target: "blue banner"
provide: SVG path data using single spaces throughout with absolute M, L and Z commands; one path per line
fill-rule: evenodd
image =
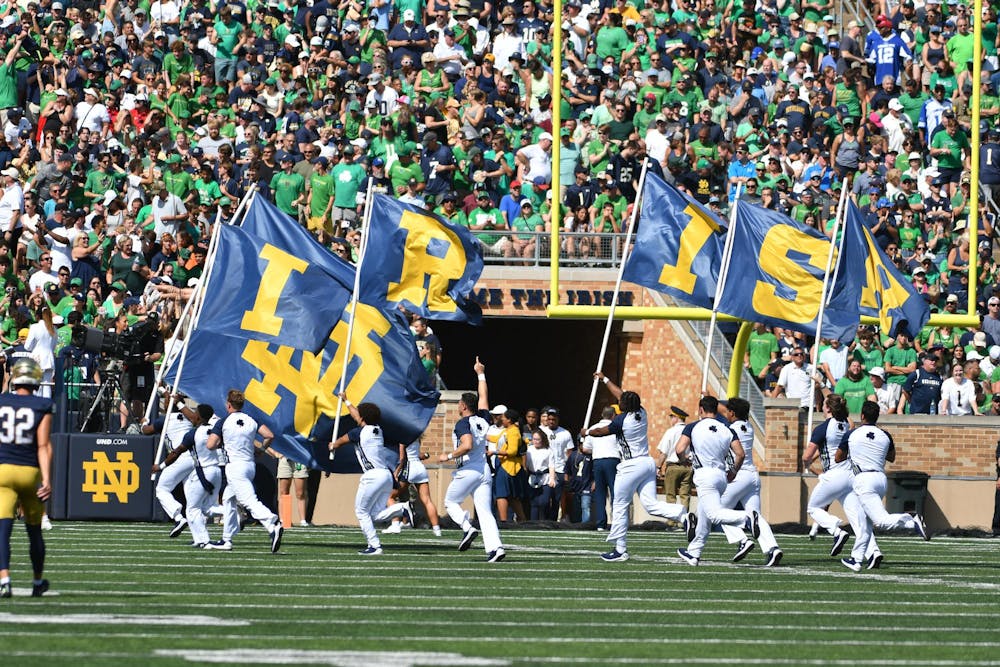
M 214 322 L 204 313 L 191 339 L 179 389 L 193 399 L 213 405 L 219 415 L 225 414 L 225 394 L 231 387 L 245 392 L 246 412 L 275 432 L 274 449 L 295 461 L 319 469 L 332 470 L 326 447 L 331 439 L 351 312 L 335 305 L 349 299 L 355 268 L 323 248 L 307 231 L 260 196 L 248 208 L 241 232 L 232 234 L 224 228 L 219 232 L 242 242 L 238 248 L 230 244 L 222 259 L 206 285 L 206 307 L 212 303 Z M 418 357 L 415 342 L 400 311 L 365 302 L 363 293 L 354 330 L 346 378 L 346 394 L 353 403 L 374 402 L 380 406 L 387 441 L 412 442 L 426 429 L 440 398 Z M 261 275 L 260 252 L 266 248 L 286 266 L 300 260 L 302 284 L 274 289 L 266 272 L 272 260 Z M 282 321 L 274 334 L 265 335 L 249 324 L 266 323 L 292 312 L 306 313 L 292 324 L 304 330 L 282 337 L 292 329 Z M 238 262 L 256 274 L 229 271 Z M 167 382 L 173 384 L 177 366 L 167 372 Z M 303 341 L 319 341 L 299 348 L 291 340 Z M 285 280 L 291 282 L 297 271 L 286 271 Z M 320 293 L 328 303 L 316 304 L 315 295 Z M 261 289 L 270 297 L 260 298 Z M 341 416 L 349 416 L 345 405 Z M 245 298 L 233 293 L 246 292 Z M 307 279 L 318 284 L 304 284 Z
M 202 330 L 194 331 L 178 389 L 196 401 L 212 404 L 218 414 L 225 415 L 225 392 L 234 387 L 246 395 L 245 411 L 275 433 L 274 449 L 293 460 L 318 469 L 331 469 L 326 447 L 331 439 L 350 314 L 346 311 L 331 333 L 326 346 L 317 353 L 281 345 Z M 438 403 L 439 395 L 419 361 L 409 328 L 401 314 L 360 304 L 351 346 L 352 352 L 347 374 L 346 394 L 353 403 L 372 402 L 380 405 L 386 441 L 410 443 L 423 433 Z M 173 384 L 174 369 L 167 374 L 167 382 Z M 350 414 L 344 405 L 341 416 Z
M 723 246 L 721 234 L 727 224 L 715 215 L 654 174 L 647 172 L 645 179 L 634 247 L 627 260 L 623 276 L 626 281 L 672 295 L 688 303 L 711 309 L 715 296 Z
M 350 302 L 354 282 L 340 282 L 351 278 L 349 271 L 338 271 L 342 276 L 332 275 L 324 269 L 328 262 L 318 265 L 266 242 L 238 227 L 225 225 L 219 229 L 218 249 L 214 257 L 210 289 L 206 291 L 199 327 L 203 330 L 287 345 L 295 348 L 315 350 L 324 346 L 334 325 Z
M 830 249 L 830 240 L 819 231 L 805 226 L 782 214 L 743 202 L 737 202 L 736 223 L 730 231 L 734 235 L 729 272 L 718 307 L 718 311 L 749 321 L 758 321 L 815 336 L 823 289 L 823 281 Z M 834 337 L 846 342 L 853 340 L 860 317 L 858 306 L 859 295 L 844 271 L 831 291 L 834 296 L 828 304 L 824 316 L 823 337 Z
M 849 273 L 858 286 L 861 314 L 879 318 L 882 331 L 896 337 L 900 326 L 912 337 L 916 337 L 930 318 L 930 312 L 928 303 L 887 257 L 864 221 L 862 214 L 852 202 L 848 202 L 845 224 L 843 250 L 840 259 L 840 273 Z
M 366 302 L 373 303 L 378 299 L 392 306 L 401 305 L 411 312 L 435 319 L 467 321 L 476 325 L 482 322 L 481 308 L 469 297 L 483 269 L 481 245 L 467 228 L 451 223 L 424 209 L 404 203 L 384 195 L 375 194 L 373 202 L 365 261 L 362 266 L 361 286 Z

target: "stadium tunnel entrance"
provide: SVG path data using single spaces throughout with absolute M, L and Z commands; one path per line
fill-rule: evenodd
M 484 317 L 483 325 L 475 329 L 459 322 L 433 321 L 430 326 L 441 341 L 443 352 L 440 374 L 448 390 L 464 391 L 474 390 L 476 381 L 473 366 L 477 354 L 486 366 L 491 406 L 502 403 L 521 412 L 530 407 L 555 406 L 561 411 L 561 425 L 576 436 L 585 416 L 592 383 L 592 374 L 596 364 L 606 324 L 604 320 L 553 320 L 529 317 Z M 620 379 L 624 350 L 621 343 L 622 321 L 616 321 L 613 326 L 603 370 L 616 381 Z M 598 392 L 592 422 L 596 421 L 608 395 L 605 389 Z

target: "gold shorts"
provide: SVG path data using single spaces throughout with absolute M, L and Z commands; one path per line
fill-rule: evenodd
M 27 524 L 36 525 L 40 524 L 44 510 L 43 504 L 37 495 L 37 490 L 41 482 L 41 473 L 39 467 L 7 464 L 0 464 L 0 519 L 14 519 L 17 506 L 19 502 Z

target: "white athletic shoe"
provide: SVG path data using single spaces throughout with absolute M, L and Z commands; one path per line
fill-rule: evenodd
M 369 546 L 363 550 L 359 551 L 359 555 L 368 556 L 373 556 L 382 555 L 383 551 L 381 547 L 375 547 Z
M 860 572 L 863 566 L 851 557 L 847 558 L 841 559 L 841 563 L 846 567 L 856 573 Z
M 629 556 L 628 552 L 620 552 L 615 549 L 609 552 L 601 554 L 601 558 L 606 562 L 623 562 L 629 560 Z
M 698 566 L 700 559 L 697 557 L 691 554 L 685 549 L 678 549 L 677 552 L 678 556 L 687 564 L 691 566 Z
M 220 539 L 220 540 L 208 542 L 204 547 L 206 550 L 211 550 L 233 551 L 233 546 L 231 541 L 227 540 Z
M 765 563 L 765 567 L 773 567 L 777 566 L 780 562 L 783 556 L 783 552 L 779 548 L 775 547 L 768 554 L 768 558 Z
M 50 519 L 46 513 L 42 518 L 41 523 L 41 529 L 47 531 L 52 529 L 53 525 Z
M 299 522 L 299 527 L 312 527 L 312 524 L 304 519 Z
M 494 563 L 502 561 L 505 557 L 506 554 L 504 549 L 502 547 L 498 547 L 497 549 L 489 553 L 486 560 L 489 563 Z
M 870 570 L 875 569 L 879 569 L 881 564 L 883 560 L 883 554 L 880 552 L 875 552 L 868 558 L 866 569 Z
M 442 532 L 440 526 L 433 526 L 432 529 L 433 534 L 437 537 L 441 537 L 442 536 Z
M 819 524 L 813 523 L 811 526 L 808 537 L 810 541 L 814 541 L 818 535 L 819 529 Z
M 175 520 L 174 526 L 170 532 L 169 535 L 170 538 L 175 538 L 179 536 L 184 530 L 187 527 L 188 523 L 187 519 L 182 515 L 178 515 L 178 516 Z
M 391 523 L 388 527 L 382 530 L 382 534 L 397 534 L 402 532 L 401 523 L 397 521 Z
M 459 551 L 465 551 L 469 549 L 479 532 L 475 527 L 471 527 L 468 531 L 464 533 L 463 537 L 458 548 Z
M 759 538 L 760 533 L 759 522 L 759 514 L 756 510 L 749 512 L 747 519 L 747 528 L 755 540 Z
M 686 534 L 686 538 L 689 544 L 694 539 L 697 528 L 697 515 L 689 511 L 683 518 L 683 525 Z
M 918 535 L 925 541 L 930 541 L 931 538 L 924 521 L 921 515 L 917 514 L 913 514 L 913 519 L 915 523 L 915 529 Z

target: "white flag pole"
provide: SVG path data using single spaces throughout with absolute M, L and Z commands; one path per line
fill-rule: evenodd
M 835 281 L 830 281 L 831 271 L 835 272 L 839 271 L 839 260 L 834 267 L 834 252 L 837 247 L 837 236 L 840 229 L 844 211 L 847 188 L 843 188 L 836 212 L 824 277 L 819 312 L 817 318 L 816 339 L 811 353 L 813 370 L 810 377 L 814 379 L 819 375 L 818 366 L 818 350 L 822 334 L 822 329 L 826 307 L 829 300 L 828 290 L 830 289 L 831 283 L 835 285 Z M 806 438 L 811 437 L 814 419 L 815 397 L 815 387 L 810 387 L 814 398 L 807 414 Z
M 218 248 L 218 240 L 221 228 L 221 211 L 217 216 L 210 240 L 205 267 L 203 274 L 190 298 L 185 310 L 189 324 L 183 341 L 173 386 L 178 387 L 180 383 L 189 345 L 200 318 L 204 294 L 214 267 L 214 261 Z M 233 221 L 242 213 L 256 195 L 257 189 L 254 185 L 247 193 L 234 212 Z M 167 403 L 164 418 L 164 425 L 168 422 L 174 407 L 173 397 L 175 392 L 171 391 L 166 395 Z M 158 462 L 165 446 L 166 427 L 161 430 L 154 462 Z M 161 367 L 160 380 L 153 386 L 158 387 L 167 369 L 169 360 L 165 359 Z M 158 400 L 155 389 L 146 413 L 151 414 L 153 401 Z M 176 345 L 176 338 L 171 351 Z M 179 321 L 178 332 L 181 324 Z
M 369 178 L 361 229 L 362 237 L 355 274 L 352 298 L 349 306 L 351 314 L 344 349 L 342 371 L 338 391 L 338 398 L 332 437 L 337 438 L 343 405 L 343 400 L 340 396 L 345 390 L 347 373 L 350 360 L 350 355 L 354 329 L 356 319 L 362 266 L 367 252 L 370 221 L 373 206 L 374 186 L 373 180 Z M 335 450 L 330 450 L 329 460 L 334 460 Z
M 645 160 L 639 178 L 636 198 L 633 204 L 633 208 L 630 216 L 621 260 L 601 346 L 584 421 L 583 428 L 589 428 L 599 382 L 595 374 L 602 370 L 612 327 L 626 263 L 638 213 L 642 202 L 648 164 Z
M 729 265 L 735 236 L 734 232 L 736 221 L 736 211 L 743 189 L 743 183 L 738 183 L 730 216 L 730 222 L 721 262 L 720 274 L 718 279 L 715 297 L 713 302 L 705 349 L 702 372 L 701 394 L 705 394 L 707 390 L 712 345 L 717 323 L 718 309 L 717 305 L 722 296 L 728 275 Z

